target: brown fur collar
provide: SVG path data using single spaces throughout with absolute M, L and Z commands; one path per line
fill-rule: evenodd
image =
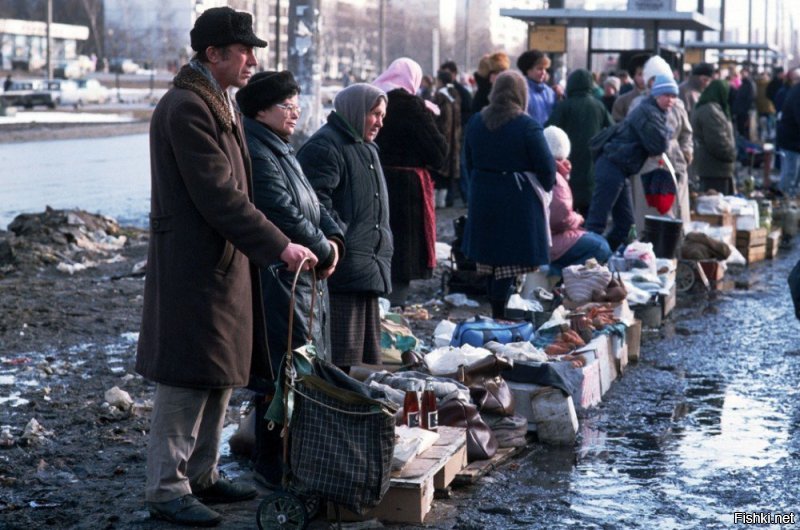
M 173 83 L 175 87 L 190 90 L 196 93 L 206 103 L 222 129 L 227 132 L 232 132 L 232 117 L 230 109 L 221 92 L 214 88 L 210 82 L 199 72 L 185 64 L 174 78 Z

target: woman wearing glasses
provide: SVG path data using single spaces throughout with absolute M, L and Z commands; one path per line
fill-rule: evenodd
M 326 280 L 333 272 L 344 249 L 344 237 L 342 231 L 318 199 L 295 157 L 289 138 L 295 129 L 300 112 L 298 97 L 300 89 L 290 71 L 257 73 L 235 96 L 243 116 L 243 122 L 252 164 L 254 200 L 257 207 L 294 242 L 308 247 L 318 258 L 316 304 L 314 308 L 313 328 L 309 329 L 309 317 L 312 294 L 311 274 L 301 274 L 296 291 L 291 347 L 296 348 L 305 344 L 307 337 L 311 338 L 319 354 L 330 360 L 330 335 L 328 319 L 328 300 Z M 281 262 L 261 270 L 262 290 L 272 373 L 277 375 L 282 356 L 286 350 L 290 291 L 294 274 L 287 271 Z M 256 400 L 256 420 L 255 477 L 268 484 L 279 485 L 281 476 L 279 430 L 268 431 L 264 417 L 269 397 L 274 392 L 273 381 L 251 382 L 251 388 L 265 397 Z

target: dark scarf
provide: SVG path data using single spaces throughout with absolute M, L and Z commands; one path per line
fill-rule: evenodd
M 695 107 L 696 108 L 709 103 L 715 103 L 719 104 L 725 114 L 730 120 L 731 114 L 729 102 L 729 87 L 727 82 L 722 80 L 713 80 L 702 93 Z
M 521 74 L 510 70 L 502 73 L 496 78 L 489 96 L 489 105 L 481 111 L 481 116 L 486 127 L 491 131 L 495 130 L 520 115 L 525 113 L 528 100 L 528 90 L 526 80 Z
M 220 90 L 219 86 L 211 80 L 199 70 L 189 65 L 184 65 L 172 81 L 176 88 L 187 89 L 197 94 L 206 103 L 222 129 L 227 132 L 232 132 L 233 117 L 229 106 L 226 100 L 225 93 Z

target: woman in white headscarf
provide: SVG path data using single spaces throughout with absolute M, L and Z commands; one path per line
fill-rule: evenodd
M 372 84 L 386 92 L 388 97 L 387 118 L 376 142 L 380 148 L 380 156 L 386 178 L 389 197 L 391 229 L 394 237 L 395 251 L 392 261 L 393 305 L 405 306 L 410 280 L 430 278 L 436 265 L 435 246 L 436 236 L 434 186 L 429 170 L 441 168 L 447 154 L 447 142 L 435 124 L 435 116 L 439 111 L 438 107 L 416 96 L 422 79 L 422 68 L 408 57 L 395 60 Z
M 374 140 L 381 128 L 386 111 L 386 93 L 372 85 L 360 83 L 351 85 L 338 93 L 334 101 L 334 111 L 328 116 L 327 123 L 314 134 L 298 152 L 297 158 L 322 204 L 331 214 L 344 233 L 345 247 L 344 255 L 328 282 L 330 297 L 331 362 L 344 369 L 359 363 L 376 364 L 380 362 L 380 321 L 378 297 L 387 295 L 391 290 L 390 270 L 392 251 L 392 236 L 389 224 L 389 207 L 385 182 Z

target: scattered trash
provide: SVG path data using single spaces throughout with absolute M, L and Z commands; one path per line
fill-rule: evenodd
M 460 293 L 452 293 L 444 297 L 444 300 L 448 303 L 454 306 L 459 307 L 463 306 L 470 307 L 478 307 L 481 305 L 476 301 L 468 298 L 466 294 Z
M 34 418 L 32 418 L 25 427 L 22 435 L 19 439 L 29 444 L 39 443 L 45 439 L 45 438 L 54 435 L 53 431 L 48 431 Z
M 452 252 L 452 248 L 449 244 L 437 241 L 435 244 L 435 250 L 436 258 L 437 262 L 442 261 L 449 261 Z
M 124 411 L 130 410 L 134 402 L 129 393 L 115 386 L 105 392 L 104 399 L 110 405 Z
M 441 320 L 434 329 L 434 344 L 437 348 L 449 346 L 454 332 L 456 328 L 456 324 L 448 320 Z
M 415 304 L 405 308 L 401 315 L 409 319 L 420 320 L 429 320 L 430 318 L 429 312 L 424 308 L 417 304 Z
M 11 426 L 7 425 L 2 425 L 4 426 L 0 426 L 0 447 L 9 447 L 13 446 L 16 442 L 14 437 L 11 431 Z
M 153 408 L 153 400 L 147 399 L 143 401 L 138 401 L 134 402 L 131 408 L 131 413 L 135 416 L 141 417 L 147 415 Z

